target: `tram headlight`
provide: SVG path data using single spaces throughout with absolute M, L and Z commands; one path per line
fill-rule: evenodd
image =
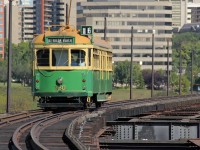
M 63 81 L 63 79 L 64 78 L 60 77 L 56 80 L 57 84 L 62 85 Z

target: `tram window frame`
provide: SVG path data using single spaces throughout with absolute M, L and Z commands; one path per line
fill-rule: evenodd
M 104 71 L 107 70 L 107 52 L 104 52 L 103 50 L 102 54 L 103 58 L 103 63 L 102 61 L 103 65 L 103 69 Z
M 69 49 L 52 49 L 52 66 L 55 67 L 60 67 L 69 66 Z M 55 53 L 61 51 L 59 56 L 59 54 L 57 54 Z
M 92 58 L 91 57 L 92 53 L 92 49 L 90 47 L 88 50 L 88 66 L 91 66 L 92 64 Z
M 108 70 L 112 70 L 112 53 L 111 52 L 107 52 L 107 56 L 108 64 Z
M 38 66 L 45 67 L 49 67 L 50 65 L 50 50 L 48 49 L 37 49 L 36 52 L 36 65 Z M 41 52 L 43 54 L 37 54 Z M 42 57 L 39 57 L 40 56 Z
M 100 51 L 97 49 L 93 49 L 93 65 L 94 69 L 95 69 L 99 70 L 100 68 Z

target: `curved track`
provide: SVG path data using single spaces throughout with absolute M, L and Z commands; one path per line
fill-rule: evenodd
M 50 114 L 50 112 L 44 112 L 41 110 L 36 110 L 34 111 L 29 111 L 21 113 L 16 114 L 14 115 L 10 115 L 6 117 L 1 117 L 0 120 L 0 149 L 2 150 L 11 149 L 10 140 L 15 130 L 21 125 L 34 120 L 35 119 L 40 118 L 46 116 Z
M 120 101 L 111 103 L 107 103 L 96 111 L 95 109 L 91 110 L 81 111 L 71 111 L 53 114 L 51 113 L 39 111 L 32 111 L 9 116 L 0 118 L 0 135 L 4 135 L 0 137 L 0 149 L 17 149 L 21 150 L 30 149 L 38 150 L 43 149 L 62 149 L 98 149 L 98 138 L 104 130 L 101 128 L 105 126 L 105 120 L 110 120 L 115 119 L 119 116 L 125 115 L 126 110 L 130 116 L 132 112 L 138 114 L 142 113 L 147 112 L 152 108 L 152 110 L 167 110 L 173 108 L 178 108 L 189 104 L 188 101 L 190 100 L 195 101 L 199 100 L 199 95 L 186 95 L 188 96 L 164 97 L 153 98 L 148 99 L 134 100 Z M 132 109 L 142 107 L 140 106 L 145 106 L 142 111 L 134 110 Z M 100 117 L 104 115 L 108 115 L 104 117 Z M 113 116 L 112 113 L 116 113 Z

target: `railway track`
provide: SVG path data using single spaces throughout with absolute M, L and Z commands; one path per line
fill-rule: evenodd
M 47 116 L 52 113 L 50 112 L 44 112 L 41 110 L 36 110 L 32 111 L 29 111 L 16 114 L 3 117 L 0 118 L 0 148 L 1 150 L 5 150 L 10 149 L 9 146 L 10 148 L 9 142 L 10 144 L 10 140 L 14 132 L 17 128 L 23 124 L 28 123 L 26 122 L 32 121 L 38 118 L 45 117 L 43 116 Z
M 98 138 L 105 132 L 107 132 L 105 124 L 106 124 L 106 121 L 116 120 L 118 117 L 139 115 L 146 113 L 150 111 L 160 111 L 174 109 L 178 109 L 187 105 L 191 104 L 200 103 L 199 95 L 186 95 L 188 96 L 176 97 L 162 97 L 151 99 L 132 100 L 113 102 L 115 103 L 108 103 L 101 108 L 97 110 L 91 111 L 71 111 L 59 113 L 46 112 L 38 111 L 32 111 L 4 117 L 0 118 L 0 135 L 2 135 L 0 138 L 0 149 L 4 150 L 9 149 L 15 149 L 22 150 L 29 149 L 33 150 L 48 149 L 84 149 L 99 149 L 99 143 Z

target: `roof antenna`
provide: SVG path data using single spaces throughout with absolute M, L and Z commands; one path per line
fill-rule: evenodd
M 67 14 L 68 6 L 68 4 L 66 10 L 67 8 L 66 12 L 67 20 L 67 25 L 69 25 L 69 21 L 71 9 L 71 4 L 72 0 L 70 0 L 70 4 L 68 13 Z

